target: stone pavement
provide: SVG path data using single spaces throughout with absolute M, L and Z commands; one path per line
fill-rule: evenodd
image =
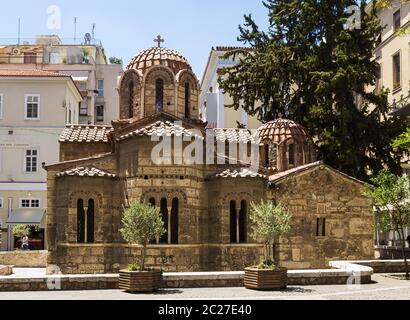
M 206 300 L 400 300 L 410 300 L 410 282 L 391 279 L 379 274 L 373 277 L 374 283 L 367 285 L 349 287 L 345 285 L 303 286 L 290 286 L 287 291 L 279 292 L 260 292 L 247 290 L 244 288 L 216 288 L 163 290 L 153 295 L 134 295 L 125 293 L 119 290 L 89 291 L 63 291 L 41 292 L 0 292 L 0 300 L 98 300 Z

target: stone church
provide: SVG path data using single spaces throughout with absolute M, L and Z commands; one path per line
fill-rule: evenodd
M 218 271 L 241 270 L 260 261 L 264 248 L 251 238 L 250 203 L 265 200 L 283 203 L 292 213 L 292 229 L 288 235 L 278 240 L 277 258 L 283 266 L 294 269 L 309 268 L 327 268 L 329 261 L 344 259 L 371 259 L 374 254 L 374 225 L 371 203 L 362 195 L 363 183 L 317 161 L 313 141 L 305 128 L 289 120 L 280 119 L 267 123 L 254 133 L 245 129 L 220 128 L 211 130 L 216 144 L 229 146 L 256 142 L 259 159 L 256 170 L 242 161 L 228 161 L 238 150 L 221 152 L 203 145 L 203 157 L 217 152 L 218 164 L 184 162 L 156 164 L 151 153 L 159 142 L 153 136 L 167 137 L 173 141 L 182 136 L 205 136 L 206 124 L 201 119 L 199 104 L 199 83 L 187 60 L 178 52 L 160 47 L 145 50 L 133 58 L 119 82 L 120 118 L 109 126 L 67 126 L 60 138 L 60 163 L 48 166 L 48 200 L 47 221 L 48 265 L 60 267 L 63 273 L 106 273 L 117 272 L 129 263 L 134 262 L 140 251 L 139 247 L 126 244 L 119 233 L 123 209 L 133 201 L 144 201 L 160 208 L 167 233 L 149 246 L 147 261 L 150 266 L 162 267 L 166 271 Z M 172 155 L 176 155 L 176 144 L 172 144 Z M 191 143 L 184 139 L 183 147 Z

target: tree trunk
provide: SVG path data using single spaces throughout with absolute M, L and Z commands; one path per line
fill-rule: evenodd
M 146 242 L 143 246 L 142 253 L 142 258 L 141 271 L 144 271 L 145 269 L 145 264 L 146 254 L 147 246 Z

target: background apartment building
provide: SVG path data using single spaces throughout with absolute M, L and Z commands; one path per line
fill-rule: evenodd
M 17 239 L 12 238 L 11 229 L 14 225 L 23 224 L 32 226 L 32 233 L 30 243 L 30 249 L 42 249 L 44 245 L 44 223 L 43 218 L 47 205 L 46 201 L 47 197 L 46 171 L 42 169 L 43 164 L 51 164 L 59 161 L 59 146 L 58 139 L 65 125 L 79 123 L 79 107 L 83 98 L 71 76 L 40 70 L 0 70 L 0 235 L 1 243 L 0 250 L 11 250 L 18 245 Z
M 110 125 L 111 121 L 119 118 L 119 101 L 117 87 L 118 81 L 123 71 L 122 66 L 118 64 L 109 64 L 103 46 L 92 38 L 88 33 L 82 44 L 65 44 L 58 36 L 54 35 L 37 36 L 33 43 L 26 41 L 18 45 L 14 45 L 6 44 L 0 47 L 0 69 L 29 69 L 27 70 L 37 69 L 62 73 L 71 75 L 76 83 L 81 92 L 83 99 L 79 111 L 79 124 Z
M 258 121 L 257 117 L 250 117 L 243 109 L 235 110 L 232 108 L 228 108 L 225 106 L 233 103 L 232 97 L 226 94 L 219 88 L 218 79 L 221 75 L 221 69 L 225 67 L 231 67 L 235 65 L 239 62 L 239 57 L 234 60 L 230 59 L 224 59 L 223 57 L 227 52 L 238 48 L 226 47 L 215 47 L 217 48 L 212 48 L 206 68 L 201 81 L 201 87 L 200 104 L 202 112 L 202 117 L 204 121 L 208 121 L 208 128 L 237 128 L 241 126 L 248 129 L 258 129 L 262 124 Z

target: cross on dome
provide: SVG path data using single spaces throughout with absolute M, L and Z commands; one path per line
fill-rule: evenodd
M 161 43 L 164 43 L 165 41 L 159 34 L 155 40 L 154 38 L 154 42 L 157 42 L 159 48 L 161 47 Z

